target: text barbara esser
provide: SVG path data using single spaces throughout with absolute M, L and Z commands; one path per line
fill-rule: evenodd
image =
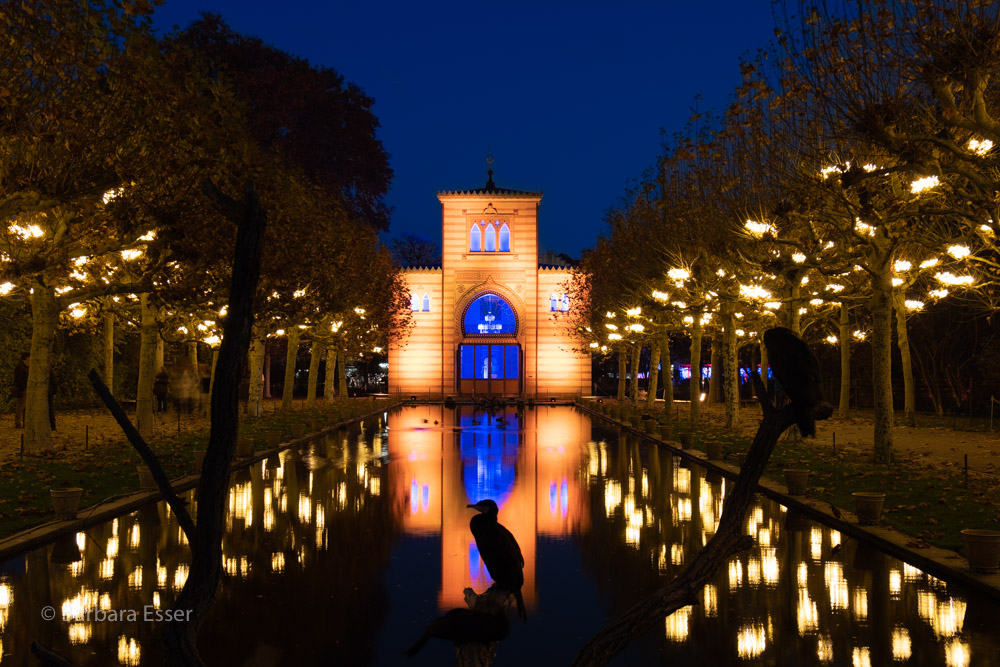
M 159 609 L 152 605 L 145 605 L 141 610 L 131 609 L 102 609 L 98 608 L 85 610 L 78 616 L 65 618 L 66 621 L 121 622 L 161 622 L 188 621 L 193 611 L 192 609 Z

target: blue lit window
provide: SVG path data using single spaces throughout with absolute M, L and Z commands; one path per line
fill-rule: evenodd
M 550 294 L 550 311 L 556 311 L 558 308 L 559 300 L 559 296 L 555 293 Z
M 470 252 L 477 252 L 481 251 L 481 236 L 479 228 L 476 224 L 473 224 L 470 234 Z
M 460 379 L 519 379 L 519 346 L 515 344 L 507 345 L 476 345 L 464 344 L 460 346 L 459 355 Z
M 484 230 L 484 252 L 494 252 L 496 249 L 496 233 L 492 223 L 486 223 Z
M 505 222 L 500 228 L 499 235 L 499 252 L 510 252 L 510 231 L 508 226 Z
M 475 348 L 475 378 L 480 379 L 490 379 L 489 345 L 477 345 Z
M 422 311 L 430 311 L 430 303 L 429 294 L 425 293 L 422 300 Z
M 460 345 L 460 375 L 462 379 L 471 379 L 475 378 L 475 346 L 471 345 Z
M 411 296 L 411 311 L 420 311 L 420 304 L 418 295 L 414 292 Z
M 563 312 L 568 312 L 569 308 L 569 298 L 567 294 L 563 294 L 561 300 L 560 310 Z
M 509 379 L 517 379 L 519 376 L 519 347 L 516 345 L 507 345 L 505 353 L 506 360 L 505 363 L 505 377 Z
M 487 293 L 476 298 L 467 308 L 463 321 L 463 330 L 466 335 L 515 335 L 517 327 L 516 317 L 513 310 L 507 302 L 498 295 Z

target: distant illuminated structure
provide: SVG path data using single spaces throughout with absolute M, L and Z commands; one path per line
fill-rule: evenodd
M 591 393 L 591 362 L 588 354 L 576 351 L 582 345 L 571 338 L 560 315 L 574 307 L 564 285 L 570 277 L 569 268 L 538 265 L 538 210 L 542 193 L 497 188 L 490 169 L 487 184 L 479 190 L 438 192 L 442 208 L 442 266 L 408 268 L 403 272 L 410 289 L 413 326 L 406 337 L 392 337 L 389 347 L 389 392 L 407 395 L 571 396 Z

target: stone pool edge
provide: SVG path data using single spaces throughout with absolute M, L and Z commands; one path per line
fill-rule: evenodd
M 76 519 L 63 521 L 54 521 L 20 531 L 0 540 L 0 562 L 48 543 L 66 534 L 72 534 L 131 512 L 149 503 L 163 500 L 159 490 L 136 492 L 115 500 L 80 510 Z M 398 407 L 402 401 L 397 401 L 387 406 L 383 406 L 352 419 L 337 423 L 295 439 L 280 443 L 276 446 L 253 453 L 249 458 L 235 460 L 230 466 L 229 473 L 245 468 L 282 451 L 303 445 L 328 433 L 365 420 L 374 415 Z M 196 487 L 201 475 L 192 474 L 170 480 L 172 488 L 178 493 Z
M 996 601 L 1000 601 L 1000 574 L 979 574 L 968 571 L 966 558 L 955 552 L 934 546 L 910 546 L 917 538 L 906 535 L 887 526 L 864 526 L 847 520 L 856 517 L 855 513 L 839 507 L 842 518 L 835 517 L 828 502 L 800 496 L 789 496 L 786 486 L 762 476 L 758 484 L 758 491 L 775 500 L 843 533 L 868 542 L 889 554 L 921 569 L 936 577 L 979 591 Z M 679 441 L 666 440 L 612 418 L 579 403 L 574 403 L 577 408 L 629 431 L 652 443 L 666 447 L 674 454 L 697 463 L 707 469 L 735 480 L 739 473 L 739 467 L 724 462 L 707 460 L 705 452 L 691 449 L 681 449 Z

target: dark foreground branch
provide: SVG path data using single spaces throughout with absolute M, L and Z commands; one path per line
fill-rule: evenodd
M 91 369 L 87 376 L 97 394 L 114 417 L 128 440 L 139 454 L 149 469 L 164 499 L 174 513 L 190 544 L 195 545 L 195 527 L 184 500 L 178 496 L 173 488 L 156 455 L 131 423 L 124 411 L 104 384 L 96 370 Z
M 758 483 L 780 436 L 794 421 L 794 413 L 788 406 L 778 410 L 768 397 L 759 378 L 755 375 L 754 379 L 764 416 L 733 489 L 726 499 L 717 532 L 676 579 L 635 605 L 622 616 L 606 626 L 587 642 L 574 659 L 573 665 L 604 665 L 636 638 L 675 611 L 696 602 L 699 592 L 716 574 L 718 570 L 733 554 L 752 546 L 752 539 L 742 533 L 743 519 L 755 497 Z M 821 413 L 815 416 L 822 419 L 830 415 Z

